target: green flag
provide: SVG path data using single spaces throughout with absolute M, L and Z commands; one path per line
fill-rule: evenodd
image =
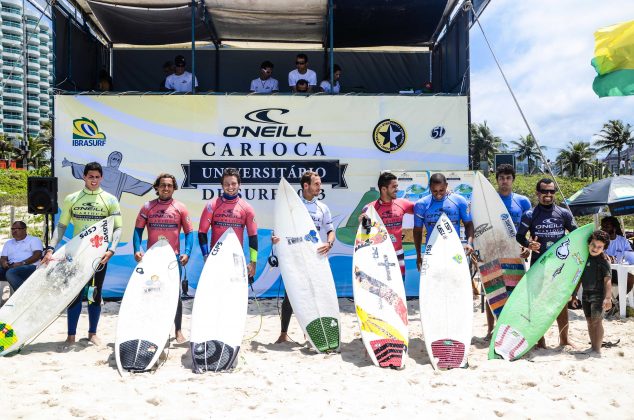
M 593 83 L 593 89 L 599 97 L 634 95 L 634 20 L 599 29 L 595 33 L 595 56 L 592 60 L 592 64 L 598 74 Z

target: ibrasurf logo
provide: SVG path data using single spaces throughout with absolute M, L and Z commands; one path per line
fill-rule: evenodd
M 106 142 L 106 137 L 104 133 L 100 132 L 96 122 L 85 117 L 73 120 L 72 146 L 105 146 Z

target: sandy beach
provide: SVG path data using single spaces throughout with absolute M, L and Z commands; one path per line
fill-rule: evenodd
M 340 354 L 322 355 L 295 343 L 273 344 L 279 333 L 277 300 L 260 301 L 261 312 L 254 301 L 250 302 L 246 331 L 237 369 L 227 373 L 197 375 L 191 372 L 189 343 L 179 345 L 171 338 L 166 362 L 153 373 L 144 373 L 122 378 L 117 372 L 113 350 L 119 303 L 105 303 L 99 327 L 103 347 L 89 346 L 84 338 L 71 353 L 58 353 L 58 346 L 65 337 L 66 315 L 62 316 L 19 354 L 0 359 L 3 376 L 0 394 L 4 403 L 3 418 L 89 418 L 93 419 L 158 418 L 243 418 L 284 416 L 290 418 L 353 418 L 398 415 L 469 418 L 473 416 L 519 418 L 552 418 L 560 415 L 602 418 L 634 418 L 634 351 L 633 319 L 605 321 L 606 341 L 621 340 L 617 347 L 605 348 L 600 359 L 566 349 L 556 349 L 557 329 L 552 326 L 547 335 L 548 350 L 532 350 L 524 359 L 512 363 L 487 360 L 486 323 L 484 314 L 474 308 L 474 328 L 468 368 L 448 371 L 434 371 L 424 348 L 417 301 L 408 301 L 410 346 L 406 369 L 399 371 L 374 367 L 365 353 L 352 303 L 347 299 L 339 299 L 342 316 L 342 345 Z M 583 350 L 590 346 L 582 311 L 570 311 L 571 339 Z M 292 338 L 303 344 L 303 335 L 294 317 L 289 332 Z M 79 324 L 78 337 L 86 337 L 88 319 L 84 308 Z M 184 311 L 184 332 L 188 333 L 192 301 L 186 301 Z

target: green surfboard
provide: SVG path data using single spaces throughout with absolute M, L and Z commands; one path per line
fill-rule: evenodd
M 564 237 L 549 248 L 535 263 L 519 282 L 504 307 L 498 319 L 493 333 L 489 350 L 489 359 L 500 358 L 511 360 L 518 359 L 528 352 L 547 331 L 568 301 L 576 286 L 584 269 L 588 256 L 588 246 L 587 241 L 594 229 L 594 224 L 587 224 Z

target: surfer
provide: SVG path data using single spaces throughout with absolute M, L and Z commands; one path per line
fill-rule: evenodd
M 583 310 L 586 318 L 592 351 L 599 354 L 602 346 L 604 333 L 602 322 L 604 315 L 604 311 L 608 311 L 612 307 L 611 274 L 611 268 L 609 262 L 605 260 L 603 254 L 610 244 L 610 239 L 608 233 L 599 230 L 592 233 L 588 240 L 589 256 L 580 281 L 577 285 L 573 294 L 576 295 L 581 284 L 583 286 L 582 299 Z
M 60 243 L 69 224 L 73 224 L 73 236 L 77 236 L 93 224 L 109 216 L 114 216 L 114 228 L 112 240 L 110 246 L 102 257 L 91 281 L 91 286 L 88 290 L 88 309 L 89 321 L 88 340 L 97 346 L 101 343 L 96 333 L 101 311 L 101 295 L 108 262 L 114 254 L 120 238 L 122 227 L 122 219 L 118 200 L 100 187 L 103 177 L 103 168 L 98 162 L 91 162 L 85 165 L 83 172 L 84 188 L 65 197 L 57 227 L 49 246 L 46 251 L 41 264 L 47 264 L 51 261 L 54 249 Z M 67 314 L 68 336 L 61 350 L 66 351 L 70 350 L 75 342 L 77 325 L 81 313 L 83 290 L 67 308 Z
M 536 192 L 539 203 L 533 208 L 524 213 L 516 236 L 517 243 L 532 250 L 531 265 L 555 243 L 566 235 L 566 231 L 571 232 L 577 228 L 572 214 L 568 210 L 556 205 L 554 198 L 556 191 L 554 180 L 547 178 L 542 178 L 536 185 Z M 559 331 L 559 340 L 561 346 L 571 345 L 568 339 L 568 309 L 565 305 L 557 319 Z M 537 346 L 545 348 L 545 340 L 543 336 L 538 342 Z M 526 233 L 530 233 L 530 239 L 526 238 Z
M 151 248 L 159 239 L 166 239 L 172 247 L 179 262 L 179 275 L 182 274 L 182 268 L 187 264 L 191 254 L 194 235 L 193 227 L 186 206 L 181 202 L 174 199 L 173 194 L 178 188 L 175 177 L 167 173 L 161 173 L 154 182 L 153 187 L 159 198 L 146 202 L 140 210 L 136 220 L 133 239 L 134 257 L 137 262 L 141 261 L 144 254 L 141 248 L 143 232 L 146 226 L 148 231 L 147 249 Z M 175 334 L 177 343 L 184 343 L 186 340 L 181 330 L 182 322 L 182 303 L 179 297 L 175 321 Z M 180 254 L 180 243 L 179 239 L 181 228 L 185 236 L 185 251 Z
M 417 201 L 414 206 L 414 224 L 413 235 L 417 258 L 417 270 L 421 271 L 422 261 L 421 247 L 422 241 L 422 230 L 424 226 L 426 230 L 426 235 L 425 244 L 429 243 L 429 239 L 436 224 L 442 213 L 446 214 L 453 225 L 456 232 L 460 232 L 460 222 L 462 221 L 465 231 L 467 242 L 464 246 L 465 254 L 469 257 L 473 251 L 474 226 L 467 201 L 461 196 L 455 193 L 447 193 L 448 185 L 445 175 L 439 173 L 435 173 L 430 178 L 429 184 L 430 194 Z
M 360 220 L 361 224 L 369 223 L 369 219 L 365 216 L 365 212 L 369 206 L 374 207 L 384 224 L 391 239 L 391 241 L 396 253 L 403 281 L 405 281 L 405 262 L 403 246 L 403 235 L 402 230 L 403 218 L 405 214 L 414 214 L 414 204 L 408 200 L 397 198 L 398 186 L 397 177 L 392 173 L 388 172 L 384 172 L 379 176 L 377 184 L 380 195 L 379 199 L 369 203 L 363 208 Z
M 321 193 L 321 179 L 319 175 L 312 171 L 307 171 L 302 176 L 300 180 L 302 191 L 301 199 L 312 219 L 323 243 L 318 249 L 319 254 L 326 256 L 334 244 L 335 236 L 335 231 L 332 222 L 331 212 L 326 204 L 318 200 L 318 197 Z M 290 340 L 287 333 L 293 310 L 288 296 L 285 292 L 281 310 L 281 333 L 275 343 L 281 343 Z M 272 244 L 277 244 L 280 238 L 272 234 L 271 239 Z
M 239 194 L 241 180 L 238 170 L 226 167 L 221 178 L 222 195 L 208 201 L 204 208 L 200 218 L 200 223 L 198 231 L 198 239 L 200 248 L 205 261 L 216 242 L 228 228 L 233 228 L 242 246 L 245 227 L 248 237 L 250 262 L 247 267 L 250 284 L 252 283 L 256 268 L 258 250 L 257 227 L 254 209 Z M 211 237 L 208 243 L 207 233 L 211 227 Z
M 498 187 L 498 193 L 508 212 L 517 232 L 520 223 L 522 215 L 532 207 L 530 201 L 526 196 L 513 192 L 513 185 L 516 173 L 515 168 L 509 164 L 500 164 L 496 170 L 496 179 Z M 487 300 L 486 305 L 487 331 L 486 339 L 490 339 L 494 326 L 495 319 Z M 530 254 L 530 249 L 523 247 L 520 256 L 523 258 L 528 258 Z M 508 296 L 512 293 L 514 286 L 506 285 Z

